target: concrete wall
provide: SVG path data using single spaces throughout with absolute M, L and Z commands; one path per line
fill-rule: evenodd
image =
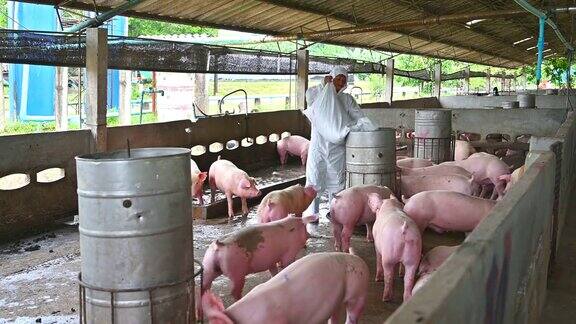
M 503 101 L 517 101 L 517 95 L 508 96 L 507 94 L 503 96 L 450 96 L 440 97 L 440 103 L 442 108 L 476 108 L 501 107 Z M 536 108 L 559 109 L 566 109 L 570 107 L 570 102 L 573 107 L 576 107 L 576 96 L 548 95 L 536 95 Z
M 440 103 L 436 97 L 429 97 L 425 98 L 421 98 L 402 100 L 393 101 L 391 105 L 386 102 L 382 102 L 368 103 L 360 105 L 363 108 L 424 108 L 441 108 Z
M 537 323 L 545 300 L 548 265 L 550 251 L 555 167 L 554 154 L 544 153 L 538 157 L 519 181 L 495 207 L 492 212 L 466 239 L 462 245 L 437 271 L 426 285 L 388 319 L 386 323 Z
M 552 136 L 563 123 L 567 111 L 559 109 L 522 109 L 514 110 L 492 109 L 452 109 L 453 116 L 452 120 L 453 130 L 465 131 L 470 132 L 479 133 L 484 136 L 491 133 L 503 133 L 511 135 L 512 137 L 522 134 L 531 134 L 535 136 Z M 397 128 L 401 126 L 408 129 L 414 129 L 414 123 L 415 109 L 398 109 L 394 108 L 380 109 L 364 109 L 364 113 L 381 127 L 393 127 Z
M 76 179 L 76 171 L 75 156 L 89 153 L 91 136 L 89 130 L 6 136 L 0 136 L 0 178 L 17 173 L 27 174 L 30 178 L 30 183 L 22 188 L 11 190 L 0 190 L 0 241 L 5 241 L 13 239 L 23 232 L 34 231 L 51 225 L 57 219 L 74 213 L 77 208 Z M 37 173 L 50 168 L 63 168 L 65 173 L 63 178 L 57 181 L 48 183 L 38 183 L 37 178 Z
M 554 135 L 550 137 L 540 137 L 532 138 L 530 142 L 530 151 L 538 150 L 551 151 L 556 155 L 556 166 L 554 210 L 554 215 L 552 239 L 552 256 L 554 257 L 557 253 L 564 226 L 567 221 L 569 203 L 574 193 L 574 184 L 576 180 L 575 167 L 576 169 L 576 117 L 573 112 L 570 112 L 566 120 Z
M 15 190 L 0 190 L 0 241 L 8 241 L 30 232 L 43 229 L 52 224 L 56 219 L 76 214 L 77 210 L 76 175 L 75 156 L 90 153 L 90 130 L 8 136 L 0 136 L 0 178 L 17 173 L 29 174 L 31 178 L 30 184 Z M 270 140 L 281 136 L 284 132 L 309 137 L 309 128 L 303 115 L 298 110 L 230 116 L 202 119 L 194 123 L 189 120 L 130 126 L 112 127 L 108 129 L 108 147 L 109 151 L 126 149 L 128 139 L 131 148 L 168 146 L 192 148 L 199 145 L 205 147 L 206 153 L 193 157 L 201 170 L 208 170 L 210 165 L 219 155 L 234 162 L 240 167 L 248 171 L 277 164 L 279 160 L 276 150 L 276 144 Z M 63 179 L 50 183 L 37 183 L 36 173 L 46 169 L 56 167 L 62 168 L 66 171 Z M 234 140 L 239 142 L 248 137 L 255 142 L 249 146 L 230 150 L 225 147 L 227 141 Z M 221 144 L 219 149 L 210 151 L 209 146 L 215 143 Z M 265 143 L 260 142 L 266 137 Z

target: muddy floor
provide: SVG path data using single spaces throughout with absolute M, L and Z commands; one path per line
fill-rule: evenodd
M 69 226 L 60 229 L 0 246 L 0 323 L 78 323 L 78 287 L 76 280 L 80 267 L 79 238 L 76 226 Z M 232 224 L 228 222 L 225 214 L 221 219 L 204 221 L 198 220 L 194 222 L 195 259 L 201 260 L 210 242 L 227 233 L 257 223 L 254 206 L 245 220 L 238 216 Z M 372 282 L 369 291 L 369 299 L 360 323 L 382 323 L 402 302 L 402 280 L 398 276 L 395 281 L 394 300 L 387 303 L 380 301 L 384 286 L 382 282 Z M 327 211 L 327 199 L 322 202 L 321 220 L 318 225 L 308 224 L 308 230 L 312 237 L 301 255 L 334 250 L 331 236 L 331 225 L 324 215 Z M 263 169 L 254 175 L 259 183 L 268 184 L 300 176 L 304 170 L 300 167 L 293 166 L 280 169 Z M 352 246 L 357 254 L 365 260 L 371 269 L 371 278 L 375 275 L 375 256 L 373 244 L 365 241 L 365 229 L 359 228 L 352 240 Z M 457 245 L 464 239 L 464 235 L 456 234 L 440 235 L 427 231 L 424 236 L 424 252 L 438 245 Z M 222 297 L 226 306 L 234 302 L 230 296 L 230 286 L 228 278 L 220 277 L 213 284 L 213 291 Z M 268 272 L 248 276 L 244 290 L 244 294 L 271 277 Z

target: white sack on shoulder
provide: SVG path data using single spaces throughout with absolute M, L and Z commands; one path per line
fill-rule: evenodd
M 328 83 L 322 90 L 322 91 L 311 107 L 311 108 L 303 112 L 308 117 L 312 124 L 321 136 L 330 143 L 337 144 L 343 143 L 350 130 L 351 123 L 354 123 L 338 98 L 334 87 L 332 83 Z

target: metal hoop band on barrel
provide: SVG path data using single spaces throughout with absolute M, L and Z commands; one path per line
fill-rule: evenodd
M 110 319 L 112 324 L 115 324 L 114 312 L 115 314 L 114 297 L 115 293 L 148 292 L 148 297 L 150 308 L 150 322 L 154 324 L 154 313 L 153 292 L 158 289 L 173 287 L 182 284 L 186 283 L 188 288 L 187 297 L 187 305 L 188 307 L 186 311 L 187 317 L 187 322 L 190 322 L 190 301 L 189 299 L 190 293 L 194 294 L 195 292 L 190 292 L 190 285 L 196 277 L 200 276 L 200 284 L 202 287 L 203 281 L 203 267 L 201 262 L 195 259 L 194 263 L 199 267 L 197 271 L 193 272 L 192 276 L 180 281 L 167 284 L 159 285 L 146 288 L 120 289 L 111 289 L 92 286 L 82 281 L 81 271 L 78 275 L 79 293 L 79 308 L 80 324 L 86 324 L 86 289 L 97 291 L 110 293 Z

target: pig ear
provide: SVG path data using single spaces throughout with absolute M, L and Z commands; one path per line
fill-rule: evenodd
M 239 184 L 241 188 L 250 188 L 251 184 L 251 182 L 247 179 L 241 179 Z
M 318 215 L 310 215 L 302 217 L 302 222 L 305 224 L 316 222 L 318 219 Z
M 205 181 L 207 177 L 207 172 L 200 172 L 198 175 L 198 180 L 201 182 Z
M 511 178 L 511 175 L 510 174 L 506 174 L 504 175 L 500 175 L 498 178 L 498 180 L 507 181 L 505 182 L 510 182 Z

